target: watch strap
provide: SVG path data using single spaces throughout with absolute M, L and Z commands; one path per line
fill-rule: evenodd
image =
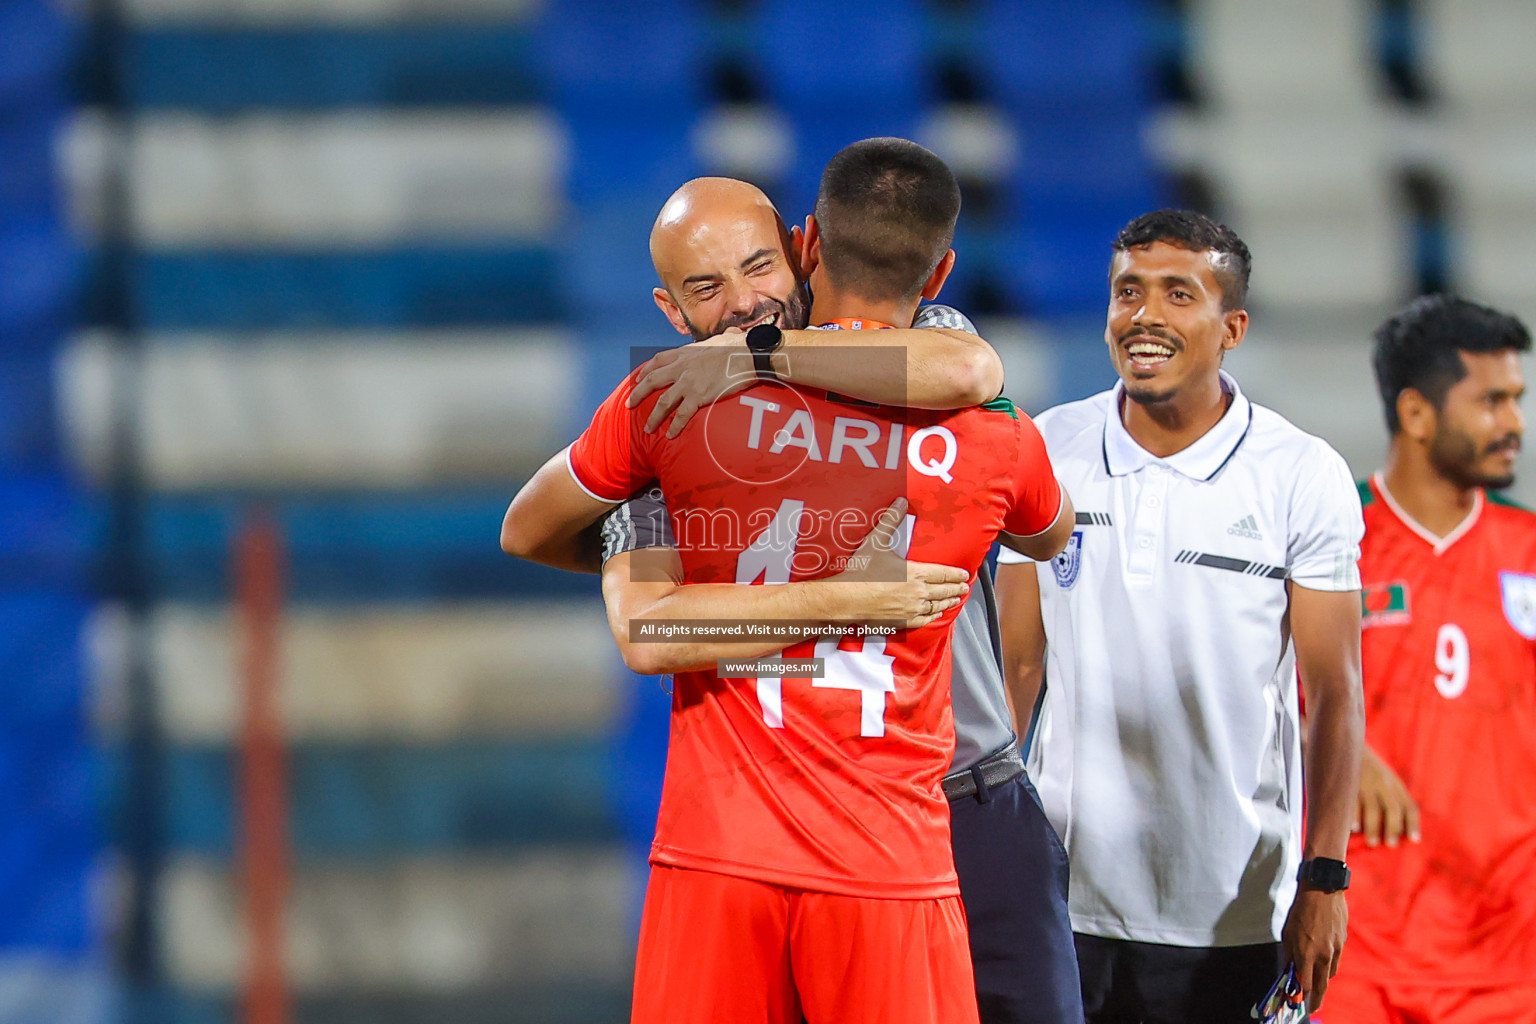
M 779 380 L 778 375 L 773 368 L 771 359 L 772 353 L 778 350 L 783 342 L 783 331 L 775 324 L 764 323 L 755 326 L 746 333 L 746 343 L 753 357 L 755 371 L 758 378 L 766 380 Z

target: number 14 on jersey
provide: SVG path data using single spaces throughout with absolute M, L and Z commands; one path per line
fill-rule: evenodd
M 842 650 L 838 638 L 822 638 L 815 646 L 814 657 L 824 660 L 824 676 L 810 680 L 812 687 L 853 691 L 860 694 L 860 737 L 881 737 L 885 735 L 886 695 L 895 691 L 894 657 L 885 652 L 886 638 L 879 635 L 866 635 L 859 651 Z M 784 498 L 773 519 L 738 558 L 736 582 L 750 583 L 760 579 L 766 585 L 789 583 L 805 502 Z M 783 728 L 783 678 L 775 676 L 756 679 L 757 694 L 765 724 L 773 728 Z M 908 515 L 896 543 L 897 552 L 904 555 L 915 519 Z

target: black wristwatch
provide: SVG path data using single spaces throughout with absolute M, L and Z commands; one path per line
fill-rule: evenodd
M 1313 889 L 1326 893 L 1334 893 L 1348 889 L 1350 884 L 1350 872 L 1344 861 L 1320 857 L 1302 861 L 1297 874 L 1297 881 L 1306 883 Z
M 761 323 L 750 329 L 746 335 L 746 343 L 753 356 L 755 368 L 758 378 L 768 380 L 778 380 L 772 366 L 770 355 L 781 347 L 783 340 L 783 331 L 774 323 Z

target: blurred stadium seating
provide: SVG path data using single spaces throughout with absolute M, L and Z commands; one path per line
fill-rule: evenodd
M 1253 331 L 1231 362 L 1251 394 L 1332 440 L 1363 473 L 1383 448 L 1366 361 L 1369 327 L 1414 291 L 1446 283 L 1536 319 L 1536 70 L 1523 45 L 1536 31 L 1529 0 L 910 0 L 874 5 L 848 0 L 130 0 L 15 0 L 0 6 L 0 661 L 9 680 L 0 744 L 0 859 L 0 1021 L 73 1024 L 135 1019 L 210 1024 L 232 1020 L 243 942 L 233 871 L 233 747 L 239 703 L 228 550 L 252 499 L 274 506 L 290 550 L 282 702 L 291 739 L 296 880 L 288 942 L 300 1021 L 619 1021 L 626 1007 L 636 855 L 654 805 L 666 695 L 620 669 L 590 580 L 503 559 L 494 540 L 505 501 L 540 462 L 572 437 L 629 363 L 631 348 L 678 341 L 653 308 L 645 234 L 661 201 L 690 175 L 723 172 L 762 183 L 792 224 L 807 214 L 824 159 L 864 134 L 911 134 L 951 160 L 965 187 L 957 272 L 945 297 L 973 314 L 1006 359 L 1010 393 L 1031 410 L 1097 390 L 1113 379 L 1100 345 L 1109 239 L 1129 217 L 1166 202 L 1196 205 L 1227 219 L 1254 248 Z M 108 983 L 136 871 L 164 867 L 149 908 L 159 954 Z M 106 559 L 105 590 L 131 601 L 92 602 L 91 569 Z M 152 701 L 132 681 L 140 651 Z

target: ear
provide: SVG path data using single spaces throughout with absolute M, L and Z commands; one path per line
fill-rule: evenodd
M 789 246 L 786 254 L 797 277 L 802 280 L 808 273 L 803 267 L 804 232 L 799 226 L 789 228 Z
M 806 217 L 805 227 L 801 238 L 800 266 L 802 278 L 808 278 L 811 274 L 820 264 L 820 245 L 819 226 L 813 213 Z
M 1227 311 L 1223 316 L 1224 326 L 1222 341 L 1223 352 L 1228 352 L 1238 347 L 1244 339 L 1249 325 L 1249 313 L 1243 309 Z
M 922 297 L 930 302 L 936 299 L 947 279 L 954 267 L 956 259 L 956 252 L 951 248 L 945 254 L 924 285 L 921 291 Z
M 653 301 L 680 334 L 691 335 L 686 319 L 680 308 L 666 289 L 661 287 L 655 287 L 653 291 Z
M 1432 439 L 1436 431 L 1438 423 L 1438 413 L 1433 404 L 1423 393 L 1413 388 L 1405 388 L 1399 394 L 1396 401 L 1396 409 L 1402 433 L 1412 439 L 1426 443 Z

